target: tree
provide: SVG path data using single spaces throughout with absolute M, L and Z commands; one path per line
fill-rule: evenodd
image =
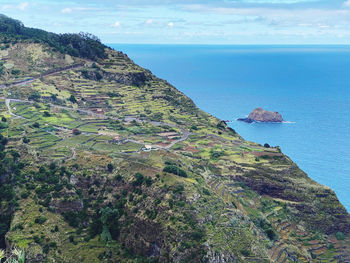
M 72 132 L 73 132 L 73 135 L 80 135 L 81 133 L 81 131 L 79 129 L 75 128 L 74 128 Z
M 114 170 L 114 167 L 112 163 L 108 163 L 107 168 L 110 173 Z
M 40 93 L 36 91 L 32 93 L 28 96 L 28 100 L 38 101 L 41 97 Z
M 71 95 L 68 100 L 72 102 L 73 103 L 77 103 L 77 101 L 74 95 Z
M 345 239 L 345 235 L 341 232 L 337 232 L 336 235 L 337 240 L 344 240 Z
M 270 145 L 267 143 L 265 143 L 264 146 L 266 148 L 270 148 Z
M 174 165 L 168 165 L 164 167 L 163 172 L 171 173 L 182 177 L 187 177 L 187 173 L 182 169 Z

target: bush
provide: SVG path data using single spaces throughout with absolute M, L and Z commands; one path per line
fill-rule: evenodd
M 147 187 L 151 186 L 153 182 L 154 181 L 150 178 L 152 177 L 145 177 L 145 180 L 144 180 Z
M 20 71 L 21 70 L 15 69 L 14 69 L 10 72 L 14 75 L 19 75 Z
M 74 128 L 72 132 L 73 132 L 73 135 L 80 135 L 81 133 L 81 131 L 79 129 L 75 128 Z
M 264 146 L 266 148 L 270 148 L 270 145 L 267 143 L 265 143 Z
M 0 130 L 8 128 L 8 127 L 7 123 L 1 122 L 0 123 Z
M 182 184 L 178 184 L 174 190 L 173 191 L 174 194 L 180 193 L 181 194 L 184 190 L 184 186 Z
M 217 128 L 221 130 L 224 130 L 227 126 L 226 122 L 225 121 L 221 121 L 217 124 Z
M 336 239 L 339 240 L 344 240 L 345 239 L 345 235 L 341 232 L 337 232 L 336 235 Z
M 114 168 L 113 164 L 112 163 L 108 163 L 107 168 L 110 173 L 113 172 Z
M 222 151 L 218 151 L 211 149 L 210 154 L 210 158 L 213 159 L 218 159 L 226 154 Z
M 164 167 L 163 172 L 171 173 L 182 177 L 188 177 L 187 173 L 185 171 L 178 167 L 173 165 L 168 165 Z
M 47 220 L 47 218 L 43 216 L 40 216 L 36 217 L 34 222 L 37 224 L 44 224 Z
M 136 173 L 135 175 L 134 173 L 134 181 L 132 183 L 133 186 L 141 186 L 143 184 L 144 180 L 144 176 L 140 173 Z
M 117 175 L 113 178 L 117 181 L 121 181 L 122 180 L 122 176 L 119 174 Z
M 77 103 L 77 101 L 74 95 L 71 95 L 68 100 L 72 102 L 73 103 Z
M 34 242 L 38 244 L 42 244 L 42 239 L 39 237 L 35 235 L 34 237 L 33 235 Z
M 40 93 L 36 91 L 36 92 L 31 93 L 28 97 L 28 100 L 38 101 L 41 97 Z

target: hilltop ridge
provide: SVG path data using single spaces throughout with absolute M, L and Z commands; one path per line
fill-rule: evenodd
M 75 54 L 62 42 L 62 49 L 26 33 L 27 29 L 20 22 L 0 17 L 0 56 L 1 60 L 0 89 L 0 113 L 2 117 L 0 124 L 0 183 L 0 248 L 16 246 L 25 251 L 28 262 L 266 262 L 333 262 L 349 260 L 349 247 L 350 217 L 332 190 L 313 181 L 277 147 L 268 148 L 245 140 L 224 122 L 197 108 L 193 101 L 170 84 L 137 65 L 125 54 L 103 46 L 103 55 L 79 51 Z M 87 37 L 87 41 L 102 47 L 99 41 Z M 51 33 L 30 29 L 44 36 Z

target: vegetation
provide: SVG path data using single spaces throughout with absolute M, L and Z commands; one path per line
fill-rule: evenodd
M 163 170 L 163 172 L 171 173 L 182 177 L 187 177 L 187 173 L 185 171 L 178 167 L 174 165 L 166 165 Z
M 47 44 L 62 36 L 48 40 L 38 31 L 23 30 L 11 22 L 2 22 L 2 36 L 0 46 L 3 52 L 3 74 L 0 78 L 0 85 L 7 84 L 3 89 L 3 97 L 20 100 L 7 100 L 14 117 L 10 112 L 4 100 L 0 101 L 1 120 L 0 154 L 0 245 L 5 250 L 5 234 L 7 245 L 19 247 L 25 253 L 27 258 L 36 262 L 64 262 L 68 259 L 73 262 L 211 262 L 218 259 L 227 262 L 269 261 L 332 262 L 336 258 L 345 258 L 349 245 L 349 216 L 332 191 L 312 181 L 277 147 L 267 147 L 244 140 L 224 122 L 198 109 L 191 100 L 165 81 L 159 79 L 135 64 L 124 54 L 105 48 L 105 59 L 98 58 L 93 64 L 86 56 L 70 57 L 67 50 L 73 48 L 62 44 L 64 54 L 57 52 L 58 48 Z M 35 38 L 23 37 L 34 32 Z M 26 81 L 31 78 L 30 86 Z
M 22 251 L 16 248 L 14 248 L 9 254 L 6 258 L 6 254 L 4 250 L 0 250 L 0 262 L 9 263 L 25 263 L 25 253 Z
M 0 31 L 3 35 L 5 42 L 15 43 L 19 41 L 28 40 L 36 42 L 48 44 L 49 46 L 62 53 L 66 53 L 72 56 L 81 57 L 91 59 L 104 58 L 106 57 L 105 50 L 106 46 L 103 45 L 97 37 L 88 33 L 70 34 L 56 34 L 47 32 L 43 30 L 25 27 L 20 21 L 12 19 L 3 15 L 0 15 Z

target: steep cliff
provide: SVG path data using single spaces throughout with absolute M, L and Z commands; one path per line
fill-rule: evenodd
M 160 80 L 149 71 L 134 64 L 125 54 L 106 48 L 101 56 L 86 57 L 70 55 L 70 51 L 64 48 L 58 51 L 56 45 L 44 41 L 18 37 L 13 32 L 1 35 L 0 53 L 2 64 L 0 110 L 3 118 L 0 125 L 3 136 L 4 153 L 0 154 L 2 165 L 8 168 L 1 171 L 2 184 L 0 193 L 2 224 L 0 228 L 1 246 L 17 246 L 25 251 L 28 262 L 263 262 L 279 262 L 344 261 L 349 260 L 350 217 L 332 190 L 313 181 L 277 148 L 268 148 L 244 140 L 222 121 L 198 109 L 192 101 L 164 80 Z

